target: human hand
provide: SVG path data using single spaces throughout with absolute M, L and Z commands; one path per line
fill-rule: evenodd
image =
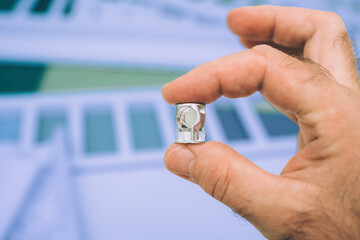
M 298 151 L 289 161 L 279 176 L 266 172 L 229 147 L 219 142 L 209 142 L 202 144 L 175 144 L 170 146 L 165 155 L 165 165 L 172 172 L 199 185 L 208 193 L 248 220 L 268 239 L 360 239 L 360 99 L 357 69 L 350 42 L 343 22 L 336 14 L 297 8 L 261 6 L 235 9 L 228 14 L 228 24 L 231 30 L 240 37 L 241 42 L 250 49 L 201 65 L 183 76 L 164 86 L 162 92 L 164 99 L 171 104 L 183 102 L 197 102 L 210 103 L 216 100 L 222 95 L 231 98 L 245 97 L 259 90 L 270 103 L 299 125 Z M 294 49 L 301 54 L 294 57 Z M 203 88 L 193 88 L 194 85 L 207 87 Z

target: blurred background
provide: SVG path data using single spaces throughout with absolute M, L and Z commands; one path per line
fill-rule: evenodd
M 360 2 L 356 0 L 282 1 L 238 0 L 0 0 L 0 239 L 12 240 L 49 239 L 249 239 L 264 239 L 251 225 L 227 208 L 211 198 L 198 187 L 167 172 L 163 164 L 164 150 L 175 140 L 175 109 L 162 100 L 160 90 L 162 85 L 185 73 L 197 65 L 244 49 L 226 27 L 226 15 L 229 10 L 240 6 L 266 4 L 303 7 L 336 12 L 342 16 L 354 42 L 359 44 L 360 24 Z M 268 171 L 278 174 L 296 149 L 297 126 L 275 111 L 260 95 L 256 94 L 248 98 L 237 100 L 222 99 L 207 106 L 207 138 L 227 143 Z

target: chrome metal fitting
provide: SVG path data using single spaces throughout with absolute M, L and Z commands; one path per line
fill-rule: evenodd
M 182 103 L 176 105 L 176 114 L 177 128 L 176 143 L 200 143 L 205 142 L 205 126 L 206 108 L 206 104 L 196 103 Z

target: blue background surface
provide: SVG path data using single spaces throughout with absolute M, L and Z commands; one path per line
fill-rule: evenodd
M 161 99 L 160 86 L 200 64 L 244 49 L 226 27 L 226 14 L 233 7 L 264 4 L 303 7 L 337 12 L 342 17 L 356 46 L 359 42 L 360 26 L 360 3 L 355 0 L 286 1 L 230 0 L 53 0 L 0 0 L 0 212 L 3 217 L 0 221 L 0 239 L 193 239 L 263 239 L 260 233 L 246 221 L 206 194 L 198 187 L 167 172 L 163 164 L 163 155 L 167 146 L 174 141 L 175 133 L 174 107 L 168 105 Z M 278 174 L 296 150 L 297 126 L 270 106 L 258 93 L 249 98 L 233 100 L 223 98 L 207 107 L 207 138 L 228 144 L 266 170 Z

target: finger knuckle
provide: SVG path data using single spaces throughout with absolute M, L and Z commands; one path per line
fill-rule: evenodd
M 269 52 L 274 50 L 274 48 L 269 45 L 265 44 L 255 45 L 251 50 L 255 53 L 253 54 L 256 54 L 260 55 L 264 57 L 267 57 L 268 53 Z
M 328 25 L 330 25 L 334 27 L 340 27 L 344 29 L 345 29 L 345 26 L 343 20 L 340 15 L 336 14 L 338 13 L 330 12 L 324 12 L 323 17 L 324 22 Z
M 336 34 L 333 43 L 333 47 L 336 49 L 346 51 L 348 51 L 349 55 L 349 58 L 352 59 L 354 58 L 352 51 L 353 49 L 352 43 L 346 30 L 335 33 Z
M 261 45 L 254 46 L 251 50 L 254 55 L 258 56 L 261 61 L 259 62 L 262 64 L 268 69 L 271 64 L 272 58 L 275 56 L 279 56 L 280 51 L 276 49 L 269 45 L 265 44 L 261 44 Z M 290 56 L 285 54 L 286 58 L 287 57 Z
M 323 12 L 323 15 L 321 15 L 322 24 L 327 28 L 327 32 L 328 38 L 333 39 L 333 46 L 335 49 L 344 50 L 348 51 L 352 53 L 352 44 L 349 37 L 346 27 L 342 18 L 337 13 L 331 12 Z M 354 56 L 349 56 L 352 57 Z
M 257 90 L 255 84 L 257 83 L 250 84 L 249 82 L 241 81 L 237 72 L 238 71 L 237 64 L 228 64 L 225 62 L 217 61 L 216 67 L 213 68 L 214 73 L 215 77 L 218 81 L 219 85 L 219 89 L 221 89 L 221 94 L 229 98 L 237 98 L 240 96 L 247 96 L 253 94 Z

